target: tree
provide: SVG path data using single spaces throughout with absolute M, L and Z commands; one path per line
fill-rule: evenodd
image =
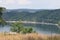
M 0 18 L 2 16 L 3 12 L 5 9 L 4 7 L 0 7 Z
M 3 20 L 2 16 L 3 12 L 5 9 L 4 7 L 0 7 L 0 24 L 4 24 L 7 23 Z
M 17 22 L 15 24 L 14 22 L 11 26 L 11 31 L 14 32 L 20 33 L 23 29 L 24 29 L 22 24 Z
M 34 30 L 33 32 L 33 28 L 29 27 L 31 28 L 28 28 L 24 27 L 22 23 L 20 22 L 15 22 L 17 23 L 13 23 L 11 26 L 11 30 L 12 32 L 23 33 L 23 34 L 35 32 Z

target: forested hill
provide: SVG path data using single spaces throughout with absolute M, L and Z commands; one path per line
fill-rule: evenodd
M 60 9 L 50 10 L 46 10 L 34 9 L 17 9 L 15 10 L 8 10 L 3 14 L 3 18 L 6 20 L 20 20 L 29 21 L 33 21 L 44 22 L 57 23 L 60 21 Z

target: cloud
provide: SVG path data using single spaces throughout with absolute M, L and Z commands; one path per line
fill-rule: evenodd
M 5 5 L 13 4 L 22 5 L 26 5 L 31 4 L 31 1 L 27 0 L 2 0 L 4 1 L 0 1 L 0 2 L 4 2 L 1 4 L 7 4 Z
M 47 9 L 51 9 L 60 8 L 60 0 L 0 0 L 0 6 L 3 6 L 9 8 L 36 8 Z
M 57 8 L 60 8 L 60 0 L 35 0 L 35 1 L 33 0 L 33 5 L 32 6 L 33 6 L 33 8 L 40 8 L 40 9 L 57 9 Z M 33 5 L 34 5 L 34 6 Z
M 15 2 L 15 0 L 5 0 L 4 3 L 7 4 L 14 4 Z
M 17 0 L 17 3 L 21 5 L 26 5 L 31 4 L 31 1 L 27 0 Z
M 32 2 L 33 1 L 25 0 L 0 0 L 0 7 L 12 8 L 18 8 L 23 7 L 27 7 L 27 4 L 29 6 Z
M 0 4 L 2 1 L 3 0 L 0 0 Z
M 1 0 L 0 1 L 0 7 L 4 6 L 3 5 L 3 1 Z

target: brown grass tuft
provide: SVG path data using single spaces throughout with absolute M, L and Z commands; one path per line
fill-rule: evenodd
M 0 40 L 60 40 L 60 35 L 53 35 L 52 37 L 47 35 L 34 33 L 26 34 L 14 34 L 4 33 L 0 33 Z

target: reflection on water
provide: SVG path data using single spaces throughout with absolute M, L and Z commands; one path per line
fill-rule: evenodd
M 47 34 L 56 33 L 60 33 L 60 30 L 57 26 L 53 25 L 48 25 L 36 24 L 24 24 L 24 27 L 31 27 L 35 30 L 37 31 L 35 32 Z M 0 26 L 0 32 L 10 32 L 10 27 L 12 26 L 7 25 L 3 27 Z

